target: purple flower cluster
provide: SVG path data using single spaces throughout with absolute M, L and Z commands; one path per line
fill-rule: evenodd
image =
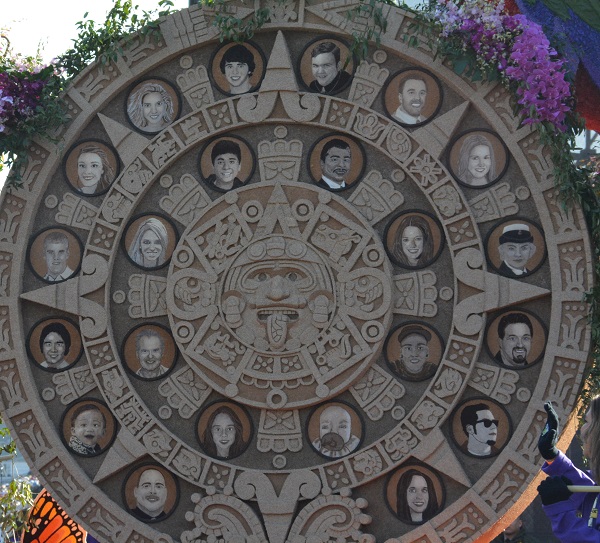
M 14 128 L 34 115 L 39 104 L 43 91 L 48 79 L 42 76 L 40 71 L 32 72 L 26 69 L 21 70 L 15 69 L 4 71 L 0 67 L 0 132 L 4 132 L 8 129 Z
M 471 52 L 475 55 L 477 66 L 483 73 L 499 72 L 505 84 L 515 87 L 520 112 L 524 117 L 525 124 L 549 121 L 559 130 L 564 131 L 566 114 L 570 111 L 569 103 L 571 95 L 570 87 L 566 80 L 566 68 L 550 45 L 540 26 L 521 15 L 512 16 L 505 14 L 503 0 L 494 1 L 484 0 L 439 0 L 430 18 L 441 27 L 439 39 L 456 44 L 463 53 Z

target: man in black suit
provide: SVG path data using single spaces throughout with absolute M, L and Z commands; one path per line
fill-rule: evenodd
M 326 94 L 335 94 L 339 92 L 347 85 L 351 78 L 350 74 L 343 70 L 341 60 L 340 49 L 334 42 L 321 42 L 311 51 L 311 65 L 312 73 L 315 78 L 309 85 L 310 91 Z
M 352 159 L 350 145 L 344 140 L 338 138 L 334 138 L 326 142 L 321 151 L 320 158 L 320 164 L 322 173 L 317 185 L 323 188 L 334 191 L 346 188 L 346 177 L 350 170 Z
M 533 327 L 531 321 L 528 316 L 522 313 L 507 313 L 499 320 L 498 327 L 499 350 L 495 356 L 496 361 L 504 366 L 513 367 L 526 367 L 528 363 L 527 357 L 531 349 L 532 338 L 533 334 Z
M 529 228 L 526 224 L 510 224 L 505 227 L 499 239 L 498 253 L 502 262 L 498 270 L 503 274 L 512 277 L 518 277 L 528 274 L 527 263 L 536 251 L 536 245 L 532 242 L 534 241 Z

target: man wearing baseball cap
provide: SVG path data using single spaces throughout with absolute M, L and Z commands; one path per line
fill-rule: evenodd
M 529 270 L 526 267 L 528 261 L 536 253 L 536 247 L 528 225 L 520 223 L 505 226 L 499 239 L 498 253 L 502 262 L 498 270 L 503 274 L 512 277 L 519 277 L 528 274 Z
M 432 337 L 431 332 L 417 324 L 405 326 L 398 335 L 398 341 L 400 344 L 400 356 L 398 360 L 394 361 L 394 366 L 399 375 L 406 379 L 416 381 L 427 379 L 435 373 L 437 366 L 428 360 L 429 354 L 429 342 Z

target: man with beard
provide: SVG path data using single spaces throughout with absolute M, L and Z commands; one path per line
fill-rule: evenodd
M 161 520 L 166 517 L 164 508 L 167 498 L 167 489 L 164 476 L 159 470 L 150 468 L 143 471 L 140 476 L 137 486 L 134 488 L 133 493 L 136 500 L 136 506 L 131 512 L 141 520 L 146 521 L 154 521 Z
M 169 368 L 161 364 L 164 351 L 164 343 L 163 339 L 156 331 L 149 329 L 144 329 L 137 334 L 136 341 L 136 354 L 141 367 L 136 373 L 137 376 L 146 379 L 153 379 L 159 377 L 167 372 Z
M 481 403 L 466 406 L 462 411 L 460 416 L 462 428 L 468 438 L 467 447 L 468 452 L 474 456 L 483 457 L 491 456 L 496 453 L 494 446 L 497 440 L 498 424 L 498 420 L 493 418 L 493 414 L 487 404 Z
M 501 318 L 498 324 L 499 351 L 495 356 L 495 360 L 504 366 L 513 367 L 526 367 L 528 363 L 527 358 L 531 348 L 531 344 L 533 333 L 533 329 L 531 321 L 525 314 L 519 313 L 508 313 Z
M 317 185 L 323 188 L 334 191 L 346 188 L 346 177 L 350 170 L 352 158 L 349 144 L 340 138 L 335 138 L 328 141 L 323 147 L 320 156 L 320 163 L 322 176 Z
M 419 77 L 409 77 L 400 84 L 398 97 L 399 101 L 399 106 L 392 116 L 401 123 L 412 125 L 423 122 L 427 119 L 421 113 L 424 106 L 427 95 L 427 88 L 425 80 Z

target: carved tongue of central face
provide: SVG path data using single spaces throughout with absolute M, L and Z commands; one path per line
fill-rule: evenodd
M 277 349 L 281 349 L 283 346 L 287 337 L 288 325 L 289 317 L 281 313 L 273 313 L 267 317 L 266 328 L 269 342 L 272 348 Z

